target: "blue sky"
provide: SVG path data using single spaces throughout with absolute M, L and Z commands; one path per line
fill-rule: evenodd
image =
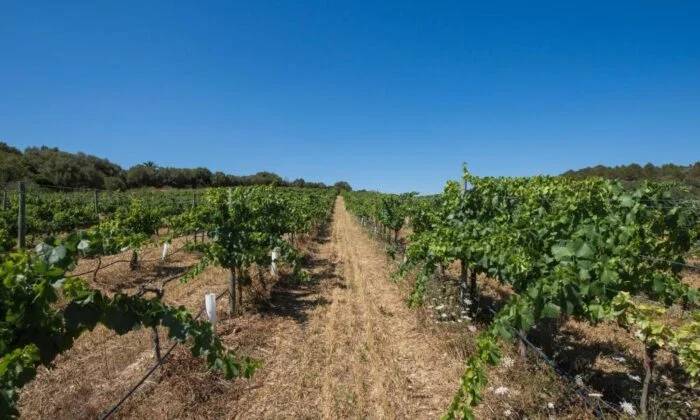
M 457 178 L 463 161 L 478 175 L 514 175 L 557 174 L 571 168 L 639 162 L 690 164 L 700 158 L 700 2 L 617 1 L 423 2 L 304 1 L 196 2 L 0 2 L 0 139 L 15 146 L 46 145 L 103 156 L 126 167 L 150 159 L 163 166 L 203 166 L 241 175 L 267 169 L 286 177 L 329 182 L 346 179 L 356 188 L 402 191 L 438 192 L 446 180 Z

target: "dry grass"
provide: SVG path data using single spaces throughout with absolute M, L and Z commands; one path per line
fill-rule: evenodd
M 442 338 L 423 328 L 420 318 L 406 308 L 404 286 L 386 282 L 391 270 L 381 246 L 368 238 L 350 218 L 340 199 L 336 206 L 336 218 L 329 236 L 301 244 L 309 256 L 307 264 L 312 279 L 310 283 L 300 284 L 285 276 L 270 290 L 256 281 L 257 275 L 253 273 L 254 285 L 247 290 L 246 316 L 233 319 L 223 318 L 217 325 L 218 334 L 229 348 L 262 360 L 263 368 L 251 380 L 223 381 L 218 375 L 204 371 L 204 362 L 189 355 L 184 347 L 176 348 L 171 360 L 117 412 L 117 417 L 132 418 L 407 418 L 436 418 L 443 411 L 457 386 L 462 367 L 461 356 L 452 355 Z M 139 331 L 118 337 L 100 327 L 79 339 L 75 347 L 60 357 L 52 370 L 44 369 L 22 393 L 20 407 L 26 418 L 79 418 L 94 417 L 120 397 L 154 361 L 150 331 Z M 106 291 L 133 290 L 141 283 L 161 280 L 166 271 L 188 267 L 198 256 L 180 252 L 164 266 L 144 264 L 135 272 L 128 271 L 128 263 L 112 265 L 98 276 L 98 286 Z M 165 301 L 194 309 L 200 307 L 204 291 L 218 291 L 225 287 L 226 277 L 223 269 L 211 268 L 186 284 L 170 283 L 166 288 Z M 77 271 L 90 269 L 95 261 L 83 261 Z M 142 252 L 142 260 L 158 254 L 159 249 Z M 113 258 L 128 260 L 128 255 Z M 163 347 L 169 344 L 163 336 Z
M 700 288 L 700 272 L 688 270 L 686 270 L 682 273 L 683 275 L 683 282 L 695 288 Z
M 231 319 L 224 316 L 225 298 L 221 300 L 217 332 L 227 346 L 240 354 L 247 354 L 263 362 L 263 368 L 250 380 L 225 381 L 217 374 L 206 371 L 203 360 L 191 357 L 184 346 L 177 346 L 170 359 L 115 415 L 121 418 L 234 418 L 238 419 L 397 418 L 439 418 L 457 389 L 465 358 L 474 351 L 476 334 L 485 328 L 488 319 L 476 320 L 474 332 L 461 323 L 435 323 L 431 309 L 410 310 L 405 306 L 411 282 L 388 282 L 396 266 L 385 254 L 386 245 L 372 238 L 349 216 L 339 198 L 331 231 L 314 241 L 302 240 L 298 244 L 308 256 L 304 264 L 313 280 L 301 284 L 285 274 L 277 283 L 264 274 L 262 284 L 255 269 L 252 274 L 253 285 L 245 288 L 245 316 Z M 133 332 L 120 337 L 100 327 L 78 339 L 74 348 L 59 357 L 53 369 L 42 369 L 36 380 L 23 389 L 20 405 L 24 418 L 93 418 L 120 398 L 154 362 L 150 330 Z M 638 342 L 614 325 L 594 327 L 570 321 L 561 325 L 538 327 L 531 336 L 561 365 L 573 374 L 587 372 L 583 380 L 611 400 L 622 397 L 623 382 L 608 380 L 639 373 L 637 362 L 641 354 Z M 515 346 L 503 342 L 502 351 L 514 361 L 513 366 L 491 369 L 483 403 L 477 408 L 478 418 L 585 418 L 590 415 L 577 395 L 550 367 L 533 357 L 521 359 Z M 128 262 L 117 263 L 101 270 L 95 286 L 106 292 L 135 291 L 141 283 L 157 282 L 185 270 L 198 260 L 198 255 L 179 251 L 165 265 L 155 261 L 141 264 L 137 271 L 129 271 Z M 225 290 L 227 276 L 223 269 L 211 267 L 184 285 L 175 280 L 166 286 L 165 302 L 199 310 L 205 292 Z M 510 291 L 491 279 L 479 278 L 483 299 L 497 303 L 507 297 Z M 682 389 L 673 380 L 672 359 L 662 358 L 660 371 L 669 378 L 666 389 Z M 439 282 L 430 282 L 428 295 L 453 294 Z M 158 259 L 161 250 L 154 248 L 140 253 L 141 260 Z M 76 273 L 94 268 L 97 261 L 81 261 Z M 654 402 L 660 413 L 669 413 L 659 393 Z M 130 258 L 126 254 L 104 258 L 103 265 Z M 457 266 L 447 269 L 447 278 L 457 278 Z M 614 361 L 612 355 L 626 355 L 625 363 Z M 161 330 L 162 347 L 170 344 Z M 495 392 L 500 387 L 509 388 L 505 395 Z
M 302 322 L 284 324 L 282 331 L 274 331 L 274 345 L 265 361 L 267 370 L 254 378 L 251 393 L 243 395 L 232 416 L 238 418 L 436 418 L 443 411 L 457 385 L 457 379 L 461 370 L 461 361 L 445 354 L 443 343 L 424 331 L 415 315 L 406 308 L 403 290 L 386 280 L 391 272 L 381 246 L 370 240 L 350 218 L 339 201 L 330 241 L 319 245 L 313 253 L 316 266 L 313 275 L 318 281 L 314 297 L 306 297 L 316 302 L 308 311 L 308 317 Z

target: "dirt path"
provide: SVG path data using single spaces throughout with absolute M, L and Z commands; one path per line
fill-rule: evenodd
M 437 418 L 445 409 L 456 388 L 462 367 L 460 361 L 446 355 L 443 344 L 422 332 L 415 315 L 406 306 L 406 293 L 388 280 L 391 273 L 386 258 L 378 244 L 366 235 L 347 212 L 341 196 L 336 203 L 331 235 L 328 241 L 320 244 L 314 257 L 316 268 L 313 275 L 321 281 L 313 293 L 295 292 L 301 312 L 276 325 L 264 369 L 257 375 L 239 401 L 229 407 L 229 417 L 240 418 Z

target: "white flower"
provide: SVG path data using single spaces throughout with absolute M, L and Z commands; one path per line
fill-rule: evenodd
M 477 330 L 475 326 L 471 325 L 469 325 L 468 328 L 469 331 L 472 332 L 476 332 L 476 330 Z
M 627 402 L 623 400 L 620 404 L 621 407 L 623 411 L 627 414 L 632 416 L 636 416 L 636 410 L 634 406 L 630 403 Z
M 513 367 L 514 365 L 514 360 L 509 356 L 504 356 L 502 360 L 503 366 L 508 369 Z
M 496 388 L 494 392 L 497 395 L 507 395 L 508 391 L 508 388 L 506 387 L 501 386 L 497 388 Z
M 636 375 L 632 375 L 628 373 L 627 374 L 628 378 L 639 383 L 641 383 L 641 377 Z
M 510 409 L 508 409 L 504 411 L 504 415 L 507 417 L 511 416 L 512 413 Z
M 550 401 L 547 405 L 548 409 L 554 409 L 555 407 L 553 403 L 551 402 Z

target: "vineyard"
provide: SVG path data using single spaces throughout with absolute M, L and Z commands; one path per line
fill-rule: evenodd
M 71 349 L 83 334 L 99 325 L 120 335 L 145 328 L 151 329 L 158 366 L 178 343 L 188 344 L 193 355 L 203 357 L 209 370 L 221 371 L 223 378 L 249 377 L 260 365 L 259 361 L 238 355 L 224 346 L 212 329 L 212 324 L 183 307 L 165 304 L 167 285 L 175 280 L 185 284 L 212 264 L 228 269 L 228 315 L 233 317 L 242 314 L 244 286 L 250 284 L 253 271 L 257 271 L 260 282 L 267 267 L 272 267 L 274 277 L 283 266 L 292 267 L 294 277 L 304 279 L 294 244 L 327 223 L 334 192 L 326 190 L 278 190 L 272 187 L 233 188 L 205 191 L 198 204 L 195 196 L 189 204 L 183 204 L 180 193 L 143 197 L 110 196 L 99 208 L 98 195 L 94 192 L 94 202 L 80 193 L 27 193 L 20 184 L 17 201 L 3 200 L 4 234 L 3 244 L 8 251 L 2 256 L 2 311 L 4 315 L 0 338 L 2 399 L 0 406 L 2 417 L 19 414 L 16 407 L 20 389 L 35 377 L 39 366 L 51 366 L 58 356 Z M 138 272 L 143 263 L 154 262 L 139 257 L 139 252 L 163 245 L 159 264 L 147 280 L 123 284 L 123 279 L 100 279 L 100 271 L 120 263 L 127 266 L 129 272 Z M 199 259 L 187 267 L 176 268 L 177 274 L 167 276 L 166 262 L 178 250 L 197 254 Z M 19 234 L 18 249 L 30 242 L 37 242 L 30 251 L 13 251 L 9 235 Z M 161 356 L 161 333 L 160 329 L 167 330 L 167 340 L 174 344 Z M 125 254 L 128 258 L 103 263 L 103 258 Z M 14 232 L 10 221 L 13 211 L 20 216 Z M 110 416 L 122 401 L 100 415 Z M 180 243 L 180 249 L 171 251 L 172 243 Z M 88 261 L 91 269 L 79 273 Z M 165 228 L 166 236 L 156 235 Z M 22 231 L 32 238 L 27 242 Z
M 0 343 L 0 417 L 135 417 L 336 418 L 340 417 L 547 418 L 697 418 L 700 414 L 700 266 L 696 257 L 700 228 L 700 205 L 677 188 L 650 182 L 632 189 L 604 179 L 575 180 L 561 177 L 478 178 L 465 171 L 463 184 L 449 181 L 441 195 L 391 194 L 261 186 L 161 192 L 117 192 L 14 186 L 4 188 L 0 212 L 2 267 Z M 219 309 L 205 308 L 206 293 L 213 293 Z
M 449 183 L 441 196 L 415 200 L 411 195 L 389 196 L 356 193 L 348 197 L 348 208 L 376 233 L 382 233 L 393 244 L 386 250 L 392 257 L 401 245 L 397 234 L 407 218 L 413 231 L 397 278 L 415 272 L 409 306 L 423 306 L 429 281 L 447 282 L 446 268 L 458 263 L 455 295 L 460 322 L 480 317 L 488 318 L 483 331 L 477 335 L 475 348 L 468 357 L 459 387 L 444 417 L 474 418 L 488 382 L 488 366 L 496 366 L 504 360 L 501 342 L 519 339 L 523 358 L 527 344 L 556 369 L 561 368 L 529 340 L 535 330 L 560 325 L 569 319 L 595 326 L 608 323 L 619 325 L 623 332 L 641 343 L 642 377 L 634 376 L 630 401 L 621 405 L 607 401 L 621 395 L 603 395 L 585 386 L 585 372 L 569 372 L 566 376 L 588 410 L 597 416 L 638 415 L 650 417 L 649 402 L 656 369 L 673 370 L 677 378 L 669 388 L 681 399 L 667 413 L 691 419 L 699 414 L 697 387 L 700 380 L 700 291 L 686 275 L 699 268 L 685 261 L 698 239 L 700 210 L 697 202 L 675 198 L 667 187 L 650 183 L 631 191 L 614 182 L 600 179 L 577 181 L 565 178 L 477 178 L 465 171 L 465 184 Z M 496 288 L 500 297 L 485 299 L 479 292 Z M 660 353 L 667 353 L 673 366 L 659 366 Z

